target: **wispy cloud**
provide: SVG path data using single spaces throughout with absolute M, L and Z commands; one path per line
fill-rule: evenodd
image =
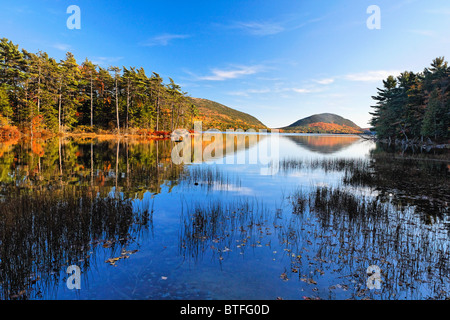
M 419 35 L 430 37 L 435 37 L 436 35 L 437 34 L 433 31 L 429 30 L 408 30 L 409 32 Z
M 67 44 L 59 43 L 55 43 L 57 44 L 53 44 L 52 47 L 59 50 L 67 52 L 67 51 L 71 50 L 71 45 Z
M 325 78 L 327 79 L 314 80 L 315 82 L 319 84 L 326 85 L 333 83 L 336 80 L 332 78 Z
M 118 62 L 124 58 L 122 57 L 106 57 L 102 56 L 104 57 L 93 57 L 92 59 L 92 63 L 99 66 L 104 67 L 108 67 Z
M 303 94 L 316 93 L 320 93 L 326 90 L 324 87 L 311 87 L 307 88 L 291 88 L 287 90 L 289 90 L 298 93 Z
M 239 78 L 244 76 L 258 73 L 264 70 L 264 67 L 260 65 L 256 65 L 252 66 L 237 66 L 231 69 L 212 69 L 210 75 L 202 76 L 198 76 L 196 80 L 217 81 L 221 81 Z
M 384 80 L 390 76 L 390 75 L 395 76 L 396 76 L 400 75 L 401 71 L 397 70 L 378 70 L 376 71 L 370 71 L 358 73 L 348 74 L 343 77 L 345 80 L 361 82 L 375 82 L 379 81 Z
M 13 6 L 9 8 L 9 10 L 17 14 L 35 14 L 35 11 L 27 5 L 21 5 L 17 6 Z M 7 9 L 6 7 L 5 9 Z
M 263 36 L 272 35 L 277 34 L 284 31 L 286 29 L 280 23 L 262 22 L 256 22 L 252 21 L 250 22 L 235 22 L 230 24 L 227 28 L 234 29 L 239 29 L 250 35 Z
M 439 33 L 435 31 L 423 29 L 415 29 L 413 30 L 407 30 L 408 32 L 421 36 L 425 37 L 432 38 L 436 41 L 442 44 L 445 43 L 449 43 L 450 41 L 445 31 Z
M 266 36 L 275 35 L 281 33 L 285 31 L 290 31 L 298 29 L 312 23 L 318 22 L 324 19 L 323 17 L 306 20 L 301 20 L 297 18 L 281 19 L 277 21 L 234 21 L 220 26 L 226 29 L 233 29 L 241 31 L 246 34 L 254 36 Z
M 438 10 L 436 9 L 432 9 L 426 10 L 426 13 L 432 14 L 443 15 L 450 15 L 450 7 L 446 7 L 448 8 L 443 8 Z
M 140 43 L 141 46 L 165 46 L 169 45 L 171 41 L 178 39 L 184 39 L 192 37 L 190 35 L 182 34 L 163 34 L 161 35 L 155 36 L 147 40 Z
M 228 92 L 229 95 L 245 97 L 248 97 L 255 94 L 265 94 L 269 93 L 278 94 L 283 94 L 291 92 L 302 94 L 315 93 L 322 92 L 325 90 L 322 88 L 320 88 L 312 86 L 307 88 L 287 87 L 266 88 L 256 89 L 250 89 L 238 91 L 234 91 Z
M 312 93 L 313 91 L 312 89 L 300 88 L 292 88 L 292 91 L 303 94 L 306 93 Z
M 252 94 L 263 94 L 272 92 L 273 91 L 267 88 L 262 88 L 264 89 L 251 89 L 240 91 L 233 91 L 228 93 L 229 95 L 238 96 L 248 97 L 249 96 Z

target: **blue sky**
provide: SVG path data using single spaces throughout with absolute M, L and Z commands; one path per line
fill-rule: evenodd
M 367 127 L 373 102 L 371 98 L 388 75 L 408 70 L 420 72 L 439 56 L 450 57 L 450 0 L 409 0 L 389 1 L 343 0 L 325 1 L 321 0 L 233 1 L 229 0 L 189 1 L 149 1 L 28 0 L 14 1 L 0 0 L 0 37 L 6 37 L 30 52 L 44 51 L 57 59 L 63 59 L 67 51 L 72 52 L 80 64 L 86 57 L 102 66 L 130 66 L 143 67 L 148 75 L 157 71 L 168 83 L 170 77 L 192 96 L 213 100 L 253 115 L 272 128 L 286 126 L 299 119 L 316 113 L 327 112 L 336 113 L 352 120 L 362 127 Z M 78 5 L 81 10 L 81 30 L 70 30 L 65 23 L 70 15 L 65 12 L 70 5 Z M 381 29 L 368 29 L 366 21 L 372 15 L 367 13 L 369 5 L 378 5 L 381 13 Z

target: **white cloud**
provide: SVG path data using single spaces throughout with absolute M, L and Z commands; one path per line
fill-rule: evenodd
M 333 83 L 335 80 L 332 78 L 325 78 L 327 79 L 316 80 L 314 81 L 320 84 L 325 85 Z
M 247 97 L 249 96 L 249 93 L 245 91 L 230 91 L 232 92 L 228 92 L 228 95 L 234 96 Z
M 309 93 L 313 92 L 313 90 L 304 88 L 292 88 L 291 90 L 298 93 Z
M 108 66 L 112 65 L 117 62 L 123 59 L 123 57 L 93 57 L 92 59 L 92 63 L 96 65 L 103 66 Z
M 322 92 L 326 90 L 326 88 L 322 87 L 321 88 L 317 87 L 311 87 L 307 88 L 291 88 L 286 90 L 291 91 L 302 94 L 314 93 L 318 93 Z
M 256 89 L 252 89 L 237 91 L 233 91 L 228 93 L 229 95 L 245 97 L 249 97 L 252 94 L 261 94 L 272 93 L 277 94 L 281 97 L 289 98 L 289 96 L 285 93 L 294 92 L 302 94 L 315 93 L 323 92 L 325 89 L 312 86 L 308 88 L 285 87 L 278 87 L 270 89 L 268 88 Z
M 67 44 L 59 43 L 57 43 L 53 45 L 53 47 L 59 50 L 67 52 L 67 51 L 71 50 L 71 45 Z
M 450 8 L 443 8 L 441 9 L 432 9 L 426 10 L 426 13 L 442 15 L 450 15 Z
M 401 71 L 395 70 L 378 70 L 376 71 L 370 71 L 358 73 L 349 74 L 344 76 L 344 79 L 351 81 L 364 82 L 374 82 L 381 81 L 386 79 L 391 75 L 396 77 L 396 76 L 400 75 Z
M 271 90 L 267 88 L 265 89 L 251 89 L 247 90 L 247 92 L 252 93 L 260 94 L 265 93 L 269 93 Z
M 409 32 L 420 35 L 430 37 L 435 37 L 436 35 L 437 34 L 433 31 L 429 30 L 409 30 Z
M 248 97 L 251 94 L 261 94 L 270 93 L 271 91 L 270 89 L 266 88 L 262 89 L 250 89 L 243 91 L 233 91 L 228 93 L 229 95 L 238 96 Z
M 262 71 L 264 69 L 263 66 L 258 65 L 254 66 L 239 66 L 229 70 L 213 69 L 211 75 L 197 77 L 198 80 L 217 81 L 221 81 L 238 78 L 243 76 L 255 74 Z
M 271 21 L 238 21 L 232 22 L 226 25 L 220 25 L 227 29 L 236 29 L 241 31 L 247 34 L 255 36 L 268 36 L 278 34 L 287 31 L 291 31 L 296 30 L 305 26 L 309 24 L 318 22 L 324 19 L 323 17 L 315 18 L 305 21 L 299 17 L 292 17 L 288 18 L 284 18 L 275 22 Z
M 263 36 L 278 34 L 286 29 L 280 25 L 276 23 L 260 22 L 235 22 L 229 26 L 229 28 L 242 30 L 250 35 Z
M 167 46 L 172 40 L 179 39 L 185 39 L 190 37 L 190 35 L 182 34 L 161 34 L 163 35 L 159 35 L 147 40 L 140 43 L 141 46 Z

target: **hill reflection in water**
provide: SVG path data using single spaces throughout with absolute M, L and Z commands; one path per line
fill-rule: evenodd
M 315 152 L 322 154 L 332 154 L 345 149 L 349 147 L 357 142 L 361 140 L 361 138 L 357 136 L 353 135 L 316 135 L 307 134 L 303 135 L 282 135 L 296 144 L 310 151 Z
M 438 160 L 427 161 L 426 155 L 414 155 L 415 161 L 380 149 L 374 143 L 353 135 L 322 135 L 284 134 L 278 136 L 254 135 L 202 137 L 201 150 L 203 155 L 213 155 L 213 160 L 194 162 L 195 150 L 187 148 L 186 155 L 192 163 L 174 164 L 172 150 L 184 142 L 119 139 L 57 139 L 0 143 L 0 299 L 276 299 L 301 299 L 305 296 L 324 299 L 403 299 L 424 298 L 445 299 L 450 291 L 448 279 L 449 262 L 448 157 L 443 153 Z M 366 289 L 368 265 L 378 265 L 384 272 L 382 289 L 375 291 Z M 66 269 L 71 263 L 81 268 L 82 289 L 76 292 L 68 290 Z M 275 137 L 275 150 L 263 148 Z M 267 158 L 252 163 L 255 154 Z M 271 175 L 260 173 L 267 166 Z

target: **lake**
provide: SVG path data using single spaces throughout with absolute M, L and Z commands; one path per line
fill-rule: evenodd
M 384 299 L 445 299 L 450 297 L 450 237 L 449 189 L 450 156 L 446 151 L 400 152 L 384 148 L 371 141 L 353 135 L 261 134 L 230 134 L 214 133 L 176 141 L 93 138 L 56 138 L 44 141 L 12 141 L 0 143 L 0 299 L 170 299 L 223 300 Z M 80 277 L 75 279 L 67 269 L 70 265 L 80 271 Z

